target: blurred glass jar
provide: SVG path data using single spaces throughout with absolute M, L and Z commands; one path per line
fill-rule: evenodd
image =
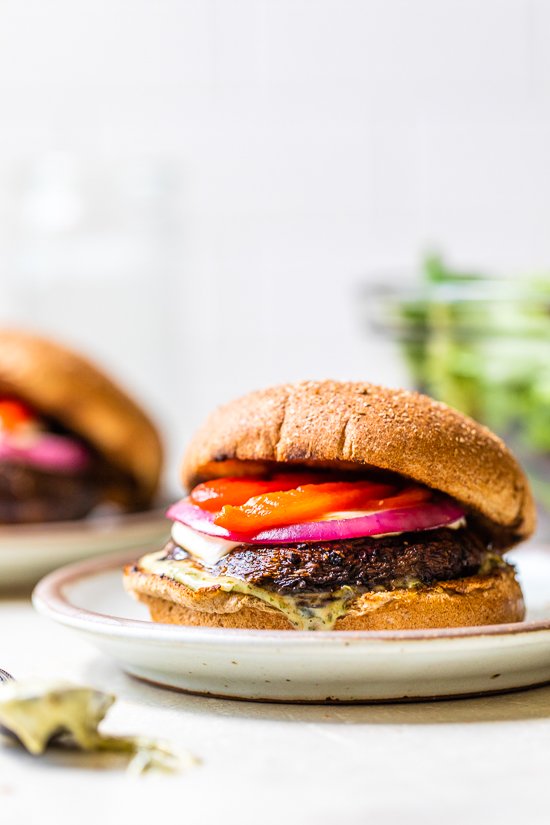
M 395 342 L 406 364 L 414 387 L 464 412 L 493 429 L 508 443 L 529 474 L 537 497 L 545 512 L 547 532 L 550 509 L 550 276 L 513 279 L 451 272 L 435 257 L 426 262 L 423 280 L 405 288 L 392 278 L 385 284 L 369 288 L 365 309 L 371 326 Z
M 0 323 L 39 330 L 74 345 L 113 369 L 138 396 L 169 401 L 173 378 L 178 312 L 178 280 L 180 276 L 177 171 L 169 158 L 134 155 L 83 155 L 66 152 L 47 152 L 36 156 L 16 158 L 0 171 Z

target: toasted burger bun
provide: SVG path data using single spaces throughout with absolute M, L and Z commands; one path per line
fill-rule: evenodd
M 5 329 L 0 331 L 0 394 L 13 395 L 27 402 L 39 412 L 55 420 L 88 442 L 111 463 L 134 479 L 144 499 L 150 499 L 157 490 L 162 462 L 162 447 L 156 428 L 140 407 L 114 382 L 91 362 L 71 350 L 48 339 L 17 330 Z
M 334 630 L 400 630 L 489 625 L 522 621 L 525 612 L 522 593 L 512 568 L 508 567 L 491 573 L 438 583 L 434 586 L 417 590 L 402 589 L 364 593 L 351 602 L 345 615 L 337 620 Z M 169 578 L 141 571 L 138 566 L 129 565 L 125 570 L 124 583 L 127 591 L 149 608 L 152 619 L 157 622 L 180 625 L 250 629 L 289 630 L 294 628 L 282 612 L 253 596 L 225 592 L 217 588 L 194 591 L 184 585 Z
M 279 462 L 361 469 L 369 466 L 396 473 L 448 494 L 481 520 L 497 546 L 506 548 L 529 536 L 535 527 L 535 508 L 529 484 L 520 466 L 502 441 L 487 428 L 446 405 L 414 392 L 386 388 L 367 383 L 324 381 L 309 381 L 279 386 L 251 393 L 216 410 L 192 440 L 184 457 L 181 479 L 186 487 L 214 477 L 262 470 L 268 462 Z

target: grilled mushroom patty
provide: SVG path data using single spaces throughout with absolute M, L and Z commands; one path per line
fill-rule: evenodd
M 303 591 L 314 592 L 333 591 L 344 585 L 355 586 L 369 590 L 377 588 L 392 589 L 415 583 L 429 585 L 437 581 L 449 580 L 477 574 L 488 552 L 487 544 L 470 529 L 441 529 L 376 538 L 367 537 L 329 542 L 291 544 L 278 546 L 242 545 L 236 548 L 209 570 L 212 575 L 236 577 L 273 591 L 290 593 Z M 185 550 L 169 541 L 163 559 L 176 561 L 191 558 Z
M 100 489 L 94 479 L 87 473 L 64 474 L 60 473 L 50 473 L 22 464 L 3 462 L 0 466 L 0 523 L 29 523 L 80 518 L 87 514 L 100 500 Z
M 142 507 L 142 501 L 137 492 L 135 483 L 123 473 L 94 458 L 84 471 L 72 473 L 48 472 L 35 467 L 14 462 L 0 462 L 0 524 L 63 521 L 83 518 L 101 502 L 107 500 L 118 503 L 127 511 L 137 510 Z

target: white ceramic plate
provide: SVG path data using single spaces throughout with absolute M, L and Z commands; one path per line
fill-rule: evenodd
M 169 534 L 169 526 L 165 516 L 165 507 L 133 514 L 99 515 L 76 521 L 46 523 L 42 524 L 0 526 L 0 592 L 20 587 L 33 585 L 48 572 L 70 562 L 137 546 L 159 547 Z
M 393 701 L 492 693 L 538 685 L 550 681 L 550 550 L 525 548 L 516 557 L 528 605 L 528 620 L 522 623 L 480 628 L 394 632 L 331 632 L 258 631 L 179 627 L 152 623 L 144 607 L 132 601 L 122 589 L 120 567 L 140 554 L 136 552 L 72 565 L 47 576 L 36 588 L 33 601 L 39 612 L 77 631 L 134 676 L 160 685 L 203 694 L 255 700 L 319 702 Z

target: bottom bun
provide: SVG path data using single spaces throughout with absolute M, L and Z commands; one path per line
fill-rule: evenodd
M 415 590 L 370 591 L 362 594 L 350 602 L 347 612 L 337 620 L 334 630 L 395 630 L 441 628 L 511 623 L 521 621 L 525 614 L 523 596 L 512 567 L 506 566 L 488 574 L 441 582 L 434 586 Z M 130 565 L 125 569 L 124 582 L 127 591 L 149 608 L 151 617 L 156 622 L 192 626 L 250 629 L 291 630 L 295 629 L 283 613 L 254 596 L 223 592 L 218 588 L 207 588 L 195 591 L 172 579 L 142 571 L 138 567 Z

